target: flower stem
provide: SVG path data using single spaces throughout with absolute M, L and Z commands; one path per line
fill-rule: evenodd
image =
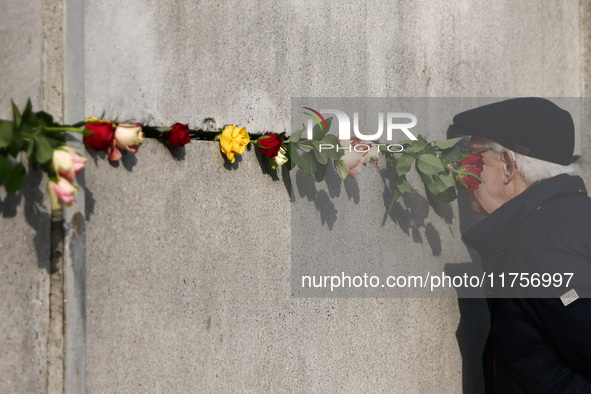
M 449 170 L 455 174 L 457 175 L 464 176 L 469 176 L 475 178 L 481 182 L 482 183 L 484 183 L 483 179 L 477 175 L 471 172 L 462 170 L 457 170 L 450 167 Z
M 58 127 L 44 127 L 45 130 L 50 131 L 66 131 L 73 132 L 84 133 L 84 131 L 78 128 L 66 126 L 62 126 Z

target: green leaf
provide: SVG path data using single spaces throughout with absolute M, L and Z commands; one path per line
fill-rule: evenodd
M 454 178 L 450 175 L 445 174 L 443 175 L 434 175 L 434 181 L 426 185 L 430 192 L 437 196 L 445 191 L 450 188 L 455 188 L 455 182 Z
M 319 123 L 321 124 L 316 124 L 313 128 L 313 140 L 314 140 L 318 141 L 323 139 L 327 134 L 331 126 L 332 118 L 327 118 L 329 119 L 325 119 L 328 127 L 328 129 L 326 129 L 323 122 Z
M 302 129 L 295 132 L 291 134 L 291 136 L 285 141 L 287 142 L 294 143 L 298 142 L 301 138 L 302 133 L 306 130 L 306 129 L 305 125 L 302 125 Z
M 23 136 L 21 132 L 17 130 L 13 134 L 11 142 L 8 148 L 8 153 L 15 158 L 20 151 L 22 147 L 23 143 Z
M 404 176 L 399 176 L 401 177 L 397 177 L 394 183 L 398 189 L 404 192 L 411 193 L 413 192 L 413 189 Z
M 31 126 L 28 124 L 23 122 L 21 125 L 20 131 L 25 137 L 29 137 L 35 134 L 36 134 L 35 129 Z
M 29 159 L 32 155 L 35 144 L 34 144 L 33 141 L 29 142 L 27 147 L 26 150 L 26 154 Z
M 337 169 L 342 179 L 344 179 L 348 176 L 349 172 L 349 167 L 343 162 L 339 160 L 334 162 Z
M 452 163 L 457 162 L 461 159 L 462 155 L 462 152 L 460 147 L 459 146 L 455 146 L 449 150 L 445 151 L 441 154 L 441 159 L 447 163 Z
M 327 149 L 320 150 L 319 143 L 318 141 L 313 141 L 314 148 L 314 153 L 316 158 L 320 164 L 327 164 L 328 160 Z
M 398 159 L 396 165 L 396 170 L 398 175 L 400 176 L 405 174 L 409 171 L 413 164 L 415 159 L 413 156 L 406 154 L 402 154 Z
M 417 165 L 420 171 L 426 174 L 431 175 L 441 172 L 446 171 L 440 159 L 430 154 L 421 154 L 417 159 Z
M 297 149 L 297 145 L 294 143 L 289 143 L 288 146 L 288 152 L 290 159 L 291 164 L 292 166 L 290 169 L 297 165 L 299 167 L 301 167 L 303 162 L 299 153 Z
M 446 174 L 441 174 L 436 176 L 436 181 L 439 181 L 446 185 L 446 188 L 453 187 L 455 187 L 456 184 L 455 179 L 452 175 Z
M 53 149 L 57 149 L 59 147 L 63 145 L 67 142 L 67 138 L 66 140 L 60 139 L 56 139 L 52 137 L 46 136 L 47 139 Z
M 388 166 L 392 167 L 396 167 L 397 163 L 397 161 L 394 155 L 390 153 L 391 154 L 386 153 L 385 156 L 385 160 Z
M 434 182 L 433 176 L 425 174 L 419 170 L 420 171 L 418 171 L 422 181 L 425 185 L 428 185 Z
M 414 153 L 418 153 L 420 152 L 428 146 L 428 143 L 423 139 L 418 139 L 418 140 L 410 142 L 407 148 L 404 149 L 405 152 Z
M 438 150 L 436 146 L 429 146 L 425 152 L 423 153 L 428 154 L 435 156 L 437 156 L 437 152 Z
M 13 126 L 12 122 L 4 121 L 0 121 L 0 148 L 3 148 L 9 146 L 13 137 Z
M 441 193 L 435 196 L 441 201 L 447 203 L 454 201 L 457 198 L 456 189 L 455 187 L 450 187 Z
M 4 181 L 7 177 L 8 177 L 11 170 L 11 165 L 8 159 L 0 154 L 0 186 Z
M 33 127 L 37 126 L 37 118 L 33 112 L 32 109 L 32 104 L 30 98 L 27 101 L 24 111 L 23 110 L 22 118 L 24 122 L 25 123 Z
M 394 196 L 388 208 L 387 213 L 390 214 L 396 202 L 400 195 L 399 191 L 396 188 L 394 195 Z
M 6 189 L 8 194 L 13 194 L 21 188 L 23 184 L 23 176 L 25 172 L 24 167 L 22 163 L 18 163 L 11 171 L 6 182 Z
M 37 162 L 41 164 L 45 163 L 52 159 L 53 153 L 53 149 L 48 139 L 41 135 L 37 135 L 34 139 L 36 146 L 36 153 L 35 157 Z
M 304 153 L 306 154 L 301 155 L 302 164 L 298 166 L 306 173 L 310 175 L 314 175 L 317 169 L 313 154 L 310 152 Z
M 439 141 L 436 141 L 434 144 L 438 147 L 443 150 L 451 148 L 456 145 L 459 141 L 461 141 L 463 137 L 459 137 L 457 138 Z
M 329 144 L 333 146 L 333 149 L 323 149 L 323 152 L 326 152 L 328 158 L 335 160 L 339 159 L 343 156 L 345 152 L 341 149 L 336 150 L 338 145 L 339 149 L 341 146 L 336 136 L 331 134 L 327 134 L 319 143 L 324 144 Z
M 14 101 L 11 101 L 12 105 L 13 113 L 13 117 L 14 123 L 17 129 L 19 129 L 21 125 L 22 121 L 21 115 L 18 108 L 15 104 Z

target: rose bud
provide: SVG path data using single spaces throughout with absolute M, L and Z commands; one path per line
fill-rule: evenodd
M 115 128 L 112 122 L 107 121 L 93 122 L 95 121 L 86 123 L 85 129 L 93 133 L 92 135 L 84 136 L 83 140 L 86 146 L 96 151 L 101 151 L 108 153 L 109 150 L 115 137 Z M 88 118 L 92 120 L 94 118 Z
M 58 209 L 60 206 L 59 201 L 63 202 L 67 206 L 71 206 L 76 202 L 74 197 L 78 192 L 76 185 L 71 183 L 65 178 L 59 178 L 57 182 L 50 180 L 47 185 L 47 188 L 53 210 Z
M 379 161 L 380 153 L 379 146 L 375 144 L 371 143 L 367 142 L 369 143 L 363 143 L 369 146 L 371 146 L 370 147 L 365 154 L 364 164 L 366 164 L 370 163 L 377 166 Z
M 144 135 L 142 131 L 142 126 L 139 122 L 135 124 L 119 124 L 116 129 L 115 132 L 116 147 L 120 149 L 126 150 L 135 153 L 137 153 L 139 149 L 139 145 L 144 141 Z
M 267 134 L 258 138 L 257 141 L 258 145 L 256 146 L 259 151 L 263 154 L 269 158 L 275 157 L 278 153 L 280 149 L 283 142 L 281 138 L 276 134 Z
M 363 164 L 364 164 L 365 148 L 360 148 L 358 152 L 353 148 L 360 142 L 357 140 L 342 140 L 341 143 L 343 150 L 348 150 L 338 161 L 342 163 L 347 166 L 349 170 L 348 174 L 351 178 L 355 178 L 359 173 Z
M 87 159 L 81 156 L 70 147 L 68 146 L 63 146 L 54 150 L 52 164 L 53 169 L 58 175 L 67 179 L 72 182 L 74 182 L 77 175 L 84 169 Z
M 119 124 L 115 131 L 115 138 L 112 144 L 112 150 L 109 156 L 109 160 L 115 161 L 120 159 L 122 157 L 121 153 L 118 149 L 126 150 L 135 153 L 139 151 L 139 145 L 144 141 L 144 135 L 142 131 L 142 125 L 138 123 L 134 124 Z
M 289 160 L 286 154 L 288 152 L 282 147 L 281 146 L 278 152 L 274 157 L 268 158 L 268 160 L 272 168 L 275 169 L 280 166 L 284 164 Z
M 170 131 L 164 132 L 163 135 L 164 139 L 169 146 L 174 147 L 181 147 L 188 143 L 192 140 L 190 139 L 188 126 L 187 124 L 175 123 Z

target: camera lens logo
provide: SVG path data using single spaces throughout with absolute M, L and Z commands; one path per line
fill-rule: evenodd
M 302 112 L 306 115 L 308 115 L 314 119 L 319 126 L 322 131 L 322 126 L 323 123 L 326 131 L 328 131 L 328 127 L 325 118 L 317 111 L 311 108 L 307 107 L 302 107 L 306 110 L 313 112 L 316 116 L 308 112 Z M 322 123 L 321 125 L 320 121 L 322 119 Z

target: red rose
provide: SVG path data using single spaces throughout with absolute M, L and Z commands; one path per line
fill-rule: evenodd
M 479 177 L 483 170 L 484 162 L 481 154 L 469 154 L 467 158 L 465 158 L 460 161 L 461 165 L 459 169 L 473 174 Z M 461 175 L 462 180 L 464 181 L 467 186 L 466 189 L 466 195 L 471 193 L 478 188 L 481 182 L 478 178 L 468 175 Z M 460 182 L 458 182 L 463 188 L 465 186 Z
M 92 134 L 83 138 L 85 145 L 96 151 L 101 151 L 108 153 L 109 149 L 112 147 L 115 136 L 115 127 L 112 122 L 90 122 L 85 124 L 85 129 L 93 133 Z
M 471 154 L 468 154 L 466 158 L 463 159 L 459 162 L 463 165 L 472 166 L 477 166 L 481 168 L 482 168 L 484 164 L 482 155 L 479 153 L 473 154 L 475 153 Z
M 172 147 L 181 147 L 190 142 L 189 130 L 187 124 L 175 123 L 171 130 L 163 133 L 164 138 L 167 144 Z
M 467 195 L 471 193 L 478 188 L 481 182 L 477 178 L 467 175 L 462 175 L 462 178 L 467 185 L 466 191 L 466 195 Z M 479 176 L 482 170 L 477 167 L 468 166 L 462 170 L 467 171 L 476 175 Z
M 260 137 L 257 141 L 257 148 L 261 153 L 270 158 L 276 157 L 281 147 L 283 142 L 281 138 L 276 134 L 267 134 Z

